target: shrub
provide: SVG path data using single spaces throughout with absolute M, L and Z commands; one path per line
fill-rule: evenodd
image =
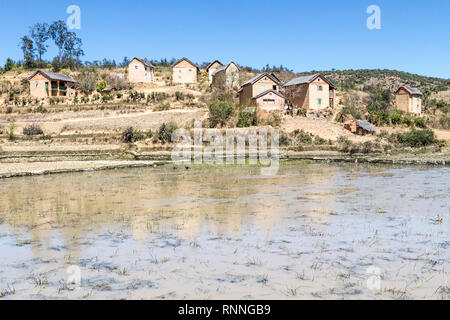
M 279 140 L 279 144 L 282 146 L 288 146 L 290 143 L 290 139 L 288 135 L 283 131 L 280 132 Z
M 397 125 L 402 123 L 402 113 L 398 111 L 394 111 L 391 115 L 390 120 L 392 124 L 393 125 Z
M 107 87 L 107 85 L 106 81 L 103 80 L 101 81 L 97 84 L 97 89 L 96 87 L 97 92 L 100 92 L 98 93 L 103 92 L 101 91 Z
M 228 100 L 224 101 L 217 99 L 209 105 L 209 124 L 211 128 L 217 127 L 219 124 L 221 127 L 225 126 L 228 121 L 234 113 L 234 107 L 232 101 Z
M 311 136 L 311 135 L 308 134 L 303 132 L 300 132 L 300 134 L 298 138 L 298 141 L 303 144 L 312 144 L 313 140 Z
M 413 120 L 409 115 L 405 115 L 403 118 L 402 123 L 410 127 L 414 124 Z
M 34 123 L 29 125 L 28 125 L 23 128 L 23 134 L 29 136 L 38 135 L 43 134 L 43 132 L 39 125 Z
M 175 93 L 175 97 L 177 101 L 184 100 L 185 97 L 183 92 L 177 91 Z
M 354 151 L 354 146 L 352 142 L 346 137 L 344 136 L 340 136 L 337 140 L 337 142 L 339 147 L 339 151 L 346 153 L 350 153 L 350 152 Z
M 324 139 L 316 135 L 314 139 L 314 144 L 319 145 L 323 145 L 327 143 L 328 142 Z
M 8 140 L 12 141 L 15 140 L 15 136 L 14 132 L 16 128 L 16 124 L 15 123 L 11 123 L 9 128 L 8 135 Z
M 127 127 L 122 133 L 121 140 L 126 143 L 130 143 L 145 139 L 145 135 L 142 131 L 132 128 L 134 127 Z
M 304 108 L 299 108 L 298 110 L 297 108 L 296 115 L 299 116 L 306 117 L 307 114 L 307 110 Z
M 89 94 L 96 89 L 98 76 L 95 70 L 91 70 L 87 69 L 81 72 L 77 77 L 77 81 L 76 85 L 75 85 L 77 89 L 86 94 Z
M 115 98 L 110 94 L 103 94 L 102 97 L 102 102 L 107 103 L 107 102 L 112 100 Z
M 46 135 L 41 136 L 41 138 L 39 139 L 44 140 L 51 140 L 52 138 L 52 136 L 48 134 Z
M 271 126 L 274 127 L 280 127 L 282 120 L 282 116 L 281 118 L 280 114 L 272 112 L 269 116 L 265 121 L 266 124 Z
M 404 133 L 399 133 L 394 136 L 394 140 L 400 144 L 415 148 L 427 146 L 433 144 L 437 142 L 435 135 L 433 131 L 429 129 L 421 130 L 415 130 L 413 129 L 408 132 Z
M 370 141 L 366 141 L 361 144 L 360 145 L 359 151 L 363 153 L 370 153 L 374 151 L 375 151 L 375 145 Z
M 47 111 L 47 109 L 46 109 L 42 106 L 41 105 L 39 106 L 35 109 L 35 112 L 42 113 L 46 113 Z
M 239 109 L 237 127 L 247 127 L 254 126 L 258 125 L 259 121 L 258 112 L 257 107 L 248 107 L 244 105 Z
M 171 122 L 167 124 L 165 123 L 164 123 L 161 125 L 158 131 L 158 138 L 161 142 L 163 144 L 167 142 L 171 142 L 172 133 L 177 129 L 178 129 L 178 127 L 175 123 Z
M 450 129 L 450 116 L 444 115 L 443 114 L 439 120 L 439 123 L 442 128 L 445 129 Z
M 415 118 L 414 121 L 414 125 L 417 127 L 422 128 L 426 128 L 426 122 L 424 118 Z
M 169 110 L 170 106 L 170 105 L 166 103 L 167 104 L 161 104 L 153 108 L 153 111 L 164 111 Z

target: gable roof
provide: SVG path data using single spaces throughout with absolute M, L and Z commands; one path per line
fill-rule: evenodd
M 178 64 L 183 61 L 186 61 L 195 67 L 199 70 L 201 69 L 194 63 L 190 60 L 184 57 L 183 57 L 172 65 L 172 68 L 176 66 Z
M 46 71 L 38 70 L 29 77 L 26 79 L 28 80 L 32 79 L 36 74 L 41 73 L 42 75 L 50 80 L 56 80 L 68 82 L 74 82 L 72 83 L 78 82 L 75 80 L 67 75 L 56 73 Z
M 399 88 L 396 92 L 396 93 L 401 89 L 403 88 L 404 89 L 411 95 L 422 95 L 422 94 L 420 90 L 416 88 L 412 88 L 407 86 L 403 86 Z
M 283 94 L 282 93 L 272 89 L 273 90 L 267 90 L 253 97 L 253 99 L 257 99 L 269 93 L 273 93 L 283 98 L 285 98 Z
M 357 120 L 356 123 L 358 127 L 360 127 L 365 130 L 372 133 L 375 133 L 376 131 L 375 127 L 367 121 L 365 120 Z
M 153 65 L 149 62 L 144 59 L 139 59 L 141 58 L 134 57 L 130 62 L 131 64 L 131 61 L 136 60 L 137 60 L 142 63 L 146 66 L 154 68 L 153 67 Z
M 252 78 L 246 82 L 241 85 L 244 86 L 248 84 L 253 84 L 262 78 L 266 76 L 278 84 L 281 84 L 281 82 L 279 78 L 273 73 L 263 72 L 265 73 L 263 73 Z
M 214 75 L 219 72 L 225 70 L 232 64 L 234 64 L 239 70 L 239 67 L 233 62 L 231 62 L 226 65 L 225 66 L 223 65 L 215 70 L 214 71 L 212 75 Z
M 218 63 L 222 66 L 224 65 L 218 60 L 216 60 L 212 62 L 206 67 L 206 71 L 209 71 L 209 69 L 214 63 Z
M 337 88 L 332 83 L 319 73 L 316 73 L 316 74 L 304 76 L 301 76 L 293 79 L 283 85 L 283 87 L 301 84 L 310 83 L 320 76 L 321 77 L 328 83 L 330 87 L 335 88 Z

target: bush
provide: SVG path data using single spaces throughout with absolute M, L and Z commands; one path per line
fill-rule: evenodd
M 185 97 L 183 92 L 177 91 L 175 93 L 175 97 L 177 101 L 180 101 L 184 100 Z
M 153 111 L 164 111 L 169 110 L 170 106 L 170 105 L 166 103 L 167 104 L 161 104 L 153 108 Z
M 103 92 L 101 91 L 107 87 L 107 85 L 106 81 L 103 80 L 101 81 L 97 84 L 97 89 L 96 87 L 97 92 L 100 92 L 98 93 Z
M 348 138 L 344 136 L 340 136 L 337 140 L 338 146 L 339 146 L 339 150 L 340 152 L 349 153 L 353 152 L 355 149 L 353 144 Z
M 414 125 L 417 127 L 422 128 L 426 128 L 426 122 L 424 118 L 415 118 L 414 121 Z
M 299 108 L 298 110 L 297 108 L 296 115 L 299 116 L 306 117 L 307 114 L 307 110 L 304 108 Z
M 76 79 L 77 81 L 76 85 L 75 85 L 77 89 L 86 94 L 89 94 L 96 89 L 98 76 L 95 70 L 91 70 L 88 69 L 84 70 L 78 75 Z
M 279 145 L 284 146 L 288 146 L 290 143 L 290 139 L 288 135 L 283 131 L 280 132 L 279 141 Z
M 34 123 L 29 125 L 28 125 L 23 128 L 23 134 L 29 136 L 31 136 L 43 134 L 43 132 L 39 125 Z
M 161 142 L 163 144 L 167 142 L 170 143 L 171 141 L 172 134 L 178 127 L 175 123 L 171 122 L 167 124 L 165 123 L 164 123 L 161 125 L 158 131 L 158 138 Z
M 402 123 L 402 113 L 398 111 L 394 111 L 391 115 L 390 120 L 392 125 L 397 125 Z
M 298 138 L 298 141 L 303 144 L 312 144 L 313 140 L 311 136 L 312 135 L 310 135 L 306 133 L 301 132 Z
M 323 145 L 327 143 L 328 142 L 324 139 L 316 135 L 314 139 L 314 144 L 319 145 Z
M 450 129 L 450 116 L 444 115 L 439 119 L 439 122 L 440 126 L 444 129 Z
M 8 136 L 8 140 L 12 141 L 15 140 L 15 136 L 14 132 L 16 128 L 16 124 L 15 123 L 11 123 L 9 127 Z
M 102 102 L 107 103 L 107 102 L 112 100 L 114 99 L 113 95 L 109 94 L 103 94 L 102 97 Z
M 282 120 L 282 118 L 280 114 L 272 112 L 273 113 L 270 113 L 269 117 L 265 120 L 265 124 L 269 125 L 275 128 L 278 127 L 280 127 Z
M 257 107 L 249 106 L 244 105 L 240 107 L 238 115 L 238 119 L 237 126 L 241 128 L 244 127 L 257 126 L 259 122 L 259 119 Z
M 133 128 L 134 127 L 127 127 L 122 133 L 122 137 L 121 137 L 123 142 L 128 143 L 136 142 L 137 141 L 142 140 L 145 138 L 145 134 L 141 131 Z
M 225 126 L 228 121 L 234 113 L 234 107 L 232 101 L 228 100 L 224 101 L 217 99 L 209 105 L 209 124 L 211 128 L 217 127 L 219 124 L 221 127 Z
M 429 129 L 421 130 L 415 130 L 413 129 L 408 132 L 404 133 L 399 133 L 394 136 L 394 140 L 400 144 L 415 148 L 422 147 L 434 144 L 438 141 L 437 140 L 433 131 Z

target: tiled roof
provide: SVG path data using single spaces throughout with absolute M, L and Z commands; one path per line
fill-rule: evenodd
M 218 60 L 216 60 L 211 63 L 206 67 L 206 71 L 208 71 L 211 66 L 215 63 L 217 62 L 218 63 L 222 66 L 224 65 Z
M 153 65 L 149 62 L 144 59 L 139 59 L 141 58 L 134 57 L 132 60 L 136 59 L 137 60 L 144 64 L 145 66 L 152 67 L 153 69 Z
M 212 75 L 214 75 L 219 72 L 225 70 L 232 64 L 234 64 L 238 69 L 237 65 L 233 62 L 228 63 L 227 65 L 223 65 L 215 70 L 214 71 Z
M 357 120 L 356 122 L 357 126 L 362 128 L 367 131 L 373 133 L 377 132 L 376 131 L 375 127 L 367 121 L 365 120 Z
M 40 73 L 50 80 L 57 80 L 62 81 L 71 82 L 75 83 L 77 81 L 67 75 L 55 73 L 47 71 L 38 70 L 32 75 L 27 79 L 29 80 L 35 76 L 36 74 Z
M 269 73 L 265 72 L 252 78 L 243 84 L 241 85 L 244 86 L 248 84 L 252 84 L 259 80 L 260 79 L 265 76 L 269 77 L 270 79 L 279 84 L 280 84 L 281 81 L 272 73 Z
M 191 64 L 198 69 L 200 69 L 197 65 L 190 60 L 184 57 L 182 58 L 173 64 L 172 67 L 176 66 L 178 64 L 182 61 L 184 61 L 182 60 L 186 61 Z
M 318 77 L 322 75 L 320 73 L 316 73 L 316 74 L 298 77 L 291 80 L 282 86 L 285 86 L 283 87 L 289 86 L 307 83 L 311 83 L 313 81 Z M 335 88 L 336 88 L 333 84 L 324 77 L 322 76 L 323 79 L 328 83 L 330 87 Z
M 282 93 L 275 90 L 267 90 L 253 97 L 253 99 L 257 99 L 269 93 L 273 93 L 283 98 L 284 98 L 284 95 Z
M 407 91 L 412 95 L 422 95 L 422 94 L 420 90 L 416 88 L 412 88 L 407 86 L 403 86 L 401 87 L 396 91 L 401 90 L 399 89 L 403 88 Z

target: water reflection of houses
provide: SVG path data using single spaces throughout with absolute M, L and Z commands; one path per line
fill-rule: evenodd
M 136 239 L 144 239 L 163 232 L 169 232 L 186 239 L 192 239 L 204 233 L 231 236 L 236 236 L 245 228 L 252 225 L 257 226 L 262 230 L 270 231 L 285 215 L 301 211 L 313 210 L 314 206 L 323 208 L 331 195 L 323 195 L 319 202 L 297 199 L 298 195 L 316 185 L 319 190 L 334 180 L 336 167 L 320 167 L 314 172 L 309 172 L 311 166 L 288 166 L 280 168 L 280 175 L 273 177 L 264 177 L 259 175 L 260 167 L 243 167 L 239 169 L 229 167 L 210 169 L 195 169 L 188 171 L 181 167 L 176 170 L 160 169 L 135 169 L 128 171 L 113 171 L 29 178 L 32 180 L 15 180 L 11 186 L 2 190 L 1 214 L 6 217 L 6 222 L 18 227 L 25 226 L 32 227 L 30 231 L 35 240 L 49 241 L 57 228 L 62 242 L 70 244 L 75 234 L 79 238 L 103 228 L 130 230 Z M 3 215 L 11 211 L 14 215 Z

